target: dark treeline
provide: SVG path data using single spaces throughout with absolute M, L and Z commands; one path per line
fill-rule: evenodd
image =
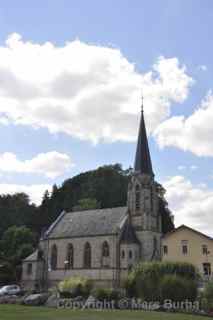
M 33 249 L 36 245 L 42 232 L 46 230 L 51 223 L 55 220 L 62 210 L 70 211 L 71 210 L 84 210 L 94 208 L 108 208 L 112 207 L 125 206 L 127 201 L 127 188 L 131 173 L 131 169 L 123 170 L 120 164 L 116 164 L 101 167 L 97 169 L 80 174 L 63 182 L 60 188 L 54 185 L 50 194 L 47 190 L 44 195 L 40 207 L 30 203 L 30 199 L 26 194 L 20 193 L 13 195 L 4 195 L 0 196 L 0 261 L 16 261 L 16 264 L 19 264 L 24 255 L 30 254 Z M 163 218 L 162 220 L 163 230 L 164 234 L 174 228 L 170 212 L 167 207 L 166 200 L 160 199 L 160 209 Z M 7 252 L 11 242 L 18 243 L 18 247 L 14 245 L 14 251 Z M 26 240 L 28 243 L 28 247 L 26 247 Z M 17 238 L 22 240 L 17 242 Z M 17 256 L 17 252 L 21 253 Z

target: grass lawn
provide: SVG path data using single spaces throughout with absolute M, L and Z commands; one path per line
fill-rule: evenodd
M 132 320 L 136 319 L 145 320 L 169 320 L 167 319 L 176 320 L 206 320 L 211 318 L 206 317 L 186 315 L 180 314 L 172 314 L 156 312 L 129 311 L 91 311 L 86 310 L 84 311 L 62 310 L 52 309 L 41 307 L 28 307 L 12 305 L 0 305 L 0 319 L 3 320 L 72 320 L 109 320 Z

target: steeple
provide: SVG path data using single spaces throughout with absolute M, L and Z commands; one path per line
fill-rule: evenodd
M 143 105 L 143 101 L 142 99 L 142 103 L 141 118 L 139 132 L 137 146 L 136 155 L 135 160 L 134 171 L 142 174 L 146 174 L 154 177 L 154 173 L 153 173 L 151 160 L 148 143 L 144 118 Z

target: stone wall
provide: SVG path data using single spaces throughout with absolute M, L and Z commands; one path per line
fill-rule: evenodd
M 49 242 L 48 258 L 50 262 L 51 254 L 51 247 L 55 244 L 58 249 L 58 260 L 57 269 L 65 269 L 64 263 L 67 258 L 67 250 L 68 244 L 72 244 L 74 249 L 74 262 L 73 269 L 83 269 L 84 267 L 83 261 L 84 253 L 84 247 L 87 241 L 91 246 L 92 258 L 91 269 L 102 268 L 102 245 L 106 240 L 110 248 L 109 265 L 110 268 L 116 268 L 117 264 L 117 252 L 118 236 L 110 236 L 85 237 L 84 237 L 75 238 L 67 239 L 50 239 Z
M 137 231 L 136 233 L 139 240 L 141 244 L 141 260 L 144 261 L 149 261 L 152 259 L 156 260 L 160 260 L 161 258 L 161 242 L 162 234 L 158 232 L 148 231 L 150 230 L 146 231 Z M 156 240 L 156 249 L 158 250 L 154 250 L 155 248 L 155 242 L 154 237 Z M 155 253 L 155 256 L 152 255 Z
M 38 264 L 37 261 L 24 261 L 22 264 L 22 277 L 21 284 L 25 289 L 26 290 L 33 290 L 37 281 L 39 280 L 37 277 L 37 268 Z M 28 265 L 31 264 L 32 266 L 32 271 L 29 275 L 28 270 Z
M 107 287 L 111 287 L 115 285 L 118 281 L 119 274 L 118 267 L 118 236 L 114 235 L 91 237 L 83 237 L 67 239 L 50 239 L 48 244 L 48 248 L 47 255 L 50 262 L 51 256 L 51 249 L 53 245 L 56 245 L 58 249 L 58 261 L 56 270 L 49 270 L 47 275 L 49 286 L 51 286 L 67 277 L 78 276 L 82 276 L 87 277 L 94 281 L 97 286 L 102 285 L 107 285 Z M 67 256 L 67 250 L 68 244 L 72 244 L 74 251 L 74 262 L 72 270 L 66 270 L 64 261 L 65 263 Z M 87 269 L 84 269 L 84 247 L 86 242 L 89 242 L 91 246 L 91 268 Z M 106 240 L 108 244 L 110 249 L 110 254 L 108 258 L 108 267 L 103 267 L 102 246 Z
M 121 269 L 129 269 L 138 262 L 139 258 L 139 245 L 135 244 L 121 244 L 120 249 L 120 265 Z M 130 254 L 131 251 L 131 256 Z

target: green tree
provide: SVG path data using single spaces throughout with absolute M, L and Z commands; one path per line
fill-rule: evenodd
M 78 211 L 89 210 L 96 209 L 100 208 L 100 204 L 98 203 L 96 199 L 86 198 L 79 200 L 77 205 L 73 207 L 73 211 Z
M 15 271 L 11 275 L 12 281 L 13 278 L 17 279 L 21 272 L 19 272 L 22 260 L 32 253 L 36 245 L 36 238 L 30 229 L 23 226 L 22 227 L 12 226 L 4 233 L 0 242 L 1 261 L 3 266 L 7 266 L 8 271 L 11 269 Z M 1 274 L 1 268 L 0 271 Z
M 5 230 L 6 230 L 11 226 L 15 225 L 17 226 L 21 226 L 25 225 L 26 226 L 33 229 L 33 221 L 35 220 L 34 216 L 35 217 L 37 210 L 36 206 L 34 204 L 30 204 L 29 196 L 23 193 L 17 193 L 13 195 L 0 195 L 0 218 L 1 222 L 0 227 L 0 240 Z
M 171 231 L 175 228 L 171 211 L 169 210 L 167 201 L 165 199 L 159 198 L 159 211 L 161 215 L 162 219 L 162 230 L 163 234 L 165 234 Z

